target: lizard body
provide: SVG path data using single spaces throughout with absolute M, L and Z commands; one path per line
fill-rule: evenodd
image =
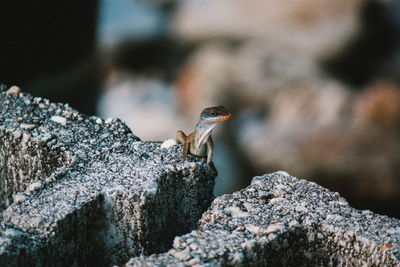
M 201 112 L 200 117 L 195 129 L 192 133 L 187 136 L 182 131 L 178 131 L 176 136 L 176 140 L 178 144 L 183 144 L 183 151 L 182 158 L 185 159 L 188 153 L 198 157 L 207 158 L 207 162 L 215 171 L 215 168 L 212 162 L 213 152 L 213 141 L 211 135 L 212 130 L 218 123 L 232 118 L 232 114 L 222 106 L 216 106 L 214 107 L 206 108 Z

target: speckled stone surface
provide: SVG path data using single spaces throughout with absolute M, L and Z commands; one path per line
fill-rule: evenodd
M 189 232 L 196 224 L 202 213 L 210 204 L 213 198 L 214 177 L 208 165 L 202 160 L 190 157 L 184 162 L 179 159 L 182 152 L 180 145 L 162 149 L 159 143 L 141 142 L 124 123 L 117 119 L 103 119 L 84 115 L 66 105 L 53 103 L 47 100 L 0 86 L 0 212 L 0 266 L 20 266 L 77 265 L 108 266 L 114 264 L 124 264 L 130 257 L 164 251 L 171 247 L 172 240 L 176 235 Z
M 203 215 L 197 230 L 174 239 L 173 248 L 166 253 L 131 258 L 125 266 L 289 266 L 400 266 L 400 220 L 375 214 L 367 210 L 362 211 L 352 208 L 338 193 L 332 192 L 314 183 L 293 177 L 284 172 L 278 172 L 254 178 L 250 186 L 238 192 L 216 198 L 209 209 Z

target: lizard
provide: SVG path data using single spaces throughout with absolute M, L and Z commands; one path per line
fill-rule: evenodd
M 211 133 L 214 127 L 220 122 L 228 120 L 232 118 L 232 114 L 224 107 L 220 105 L 221 106 L 210 107 L 206 108 L 201 112 L 199 120 L 193 132 L 187 136 L 183 131 L 179 130 L 176 135 L 176 142 L 179 144 L 183 144 L 183 151 L 182 158 L 184 161 L 189 153 L 197 157 L 207 158 L 207 163 L 211 168 L 212 170 L 216 172 L 216 169 L 212 161 L 213 154 L 214 150 L 214 146 L 212 136 L 211 138 Z

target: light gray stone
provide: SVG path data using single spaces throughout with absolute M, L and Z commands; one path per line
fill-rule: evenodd
M 366 266 L 400 266 L 400 220 L 366 211 L 359 211 L 349 206 L 347 202 L 336 193 L 328 190 L 314 183 L 295 178 L 282 171 L 254 178 L 250 186 L 238 192 L 216 198 L 209 209 L 203 215 L 197 230 L 185 235 L 176 237 L 173 243 L 173 248 L 166 253 L 130 259 L 125 266 L 175 266 L 179 264 L 189 266 L 193 263 L 203 266 Z M 249 214 L 246 216 L 236 216 L 245 212 Z M 278 193 L 280 201 L 274 201 Z M 250 202 L 252 209 L 246 209 Z
M 186 233 L 193 229 L 202 213 L 211 203 L 213 196 L 214 178 L 211 170 L 203 159 L 198 159 L 190 156 L 185 162 L 181 160 L 181 145 L 162 149 L 159 143 L 141 142 L 124 123 L 117 119 L 109 120 L 105 124 L 97 117 L 89 117 L 76 111 L 67 105 L 51 103 L 47 100 L 24 93 L 17 95 L 8 93 L 3 86 L 0 93 L 0 212 L 0 266 L 27 266 L 76 265 L 107 266 L 126 263 L 130 257 L 169 250 L 175 235 Z

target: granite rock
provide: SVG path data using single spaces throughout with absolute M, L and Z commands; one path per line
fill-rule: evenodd
M 89 117 L 63 104 L 51 103 L 47 100 L 14 90 L 10 94 L 3 85 L 0 95 L 0 173 L 1 177 L 0 262 L 1 266 L 96 265 L 124 264 L 131 256 L 166 251 L 177 234 L 184 234 L 192 229 L 213 198 L 214 176 L 205 161 L 190 156 L 186 161 L 181 161 L 182 146 L 160 147 L 160 143 L 140 141 L 120 119 L 103 119 L 95 116 Z
M 240 191 L 216 198 L 209 209 L 203 215 L 196 230 L 174 239 L 173 248 L 166 253 L 130 259 L 126 266 L 273 266 L 395 266 L 400 266 L 400 220 L 376 214 L 368 210 L 357 210 L 349 206 L 346 200 L 339 195 L 311 182 L 293 177 L 282 171 L 262 176 L 254 177 L 250 186 Z

